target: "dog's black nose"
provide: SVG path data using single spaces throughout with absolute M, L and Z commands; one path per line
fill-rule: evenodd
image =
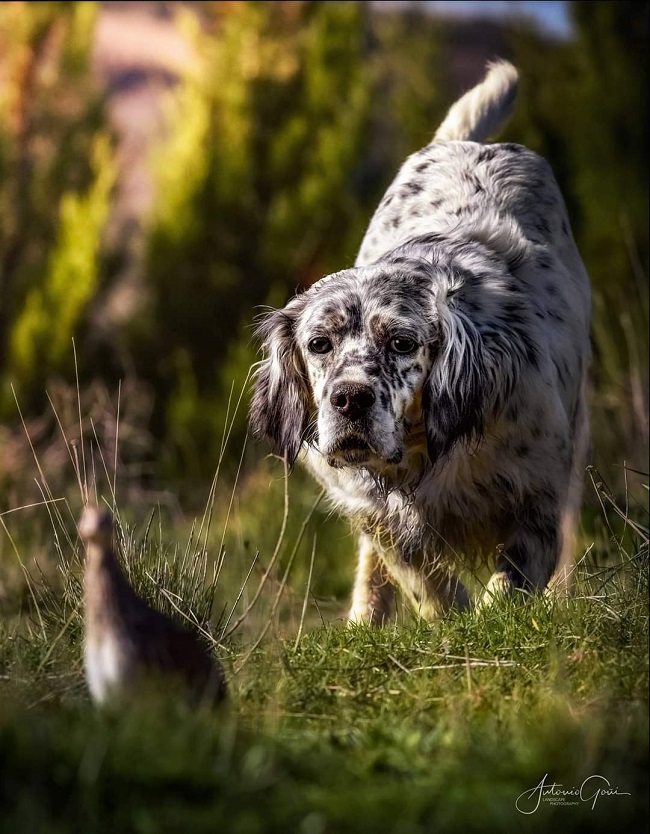
M 339 414 L 351 420 L 356 420 L 368 411 L 375 401 L 375 395 L 372 389 L 367 385 L 356 383 L 345 383 L 336 387 L 332 392 L 330 398 L 330 402 Z

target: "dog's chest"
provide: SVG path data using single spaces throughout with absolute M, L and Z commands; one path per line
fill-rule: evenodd
M 412 483 L 390 484 L 359 469 L 334 469 L 326 465 L 319 455 L 307 456 L 306 464 L 324 487 L 339 511 L 351 519 L 352 523 L 372 535 L 379 535 L 386 545 L 394 545 L 408 557 L 409 552 L 433 547 L 437 551 L 453 551 L 467 548 L 491 551 L 498 543 L 498 534 L 495 530 L 495 512 L 494 499 L 488 487 L 478 479 L 465 459 L 452 460 L 438 472 L 416 473 Z
M 337 470 L 323 464 L 319 456 L 307 457 L 308 467 L 326 489 L 330 499 L 341 513 L 347 516 L 355 527 L 381 539 L 383 548 L 399 551 L 399 558 L 407 562 L 417 561 L 423 554 L 452 560 L 460 554 L 469 558 L 490 558 L 503 543 L 517 511 L 518 491 L 513 484 L 507 460 L 500 468 L 489 446 L 483 452 L 470 456 L 460 452 L 439 469 L 416 473 L 411 484 L 392 485 L 361 470 Z M 502 489 L 498 491 L 494 485 L 498 482 Z M 512 489 L 503 488 L 512 483 Z

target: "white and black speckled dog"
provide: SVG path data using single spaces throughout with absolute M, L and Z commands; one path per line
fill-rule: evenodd
M 326 277 L 265 319 L 261 327 L 265 356 L 257 372 L 251 412 L 252 427 L 292 462 L 300 455 L 335 503 L 360 528 L 360 555 L 350 618 L 379 624 L 389 618 L 396 584 L 426 618 L 469 605 L 468 593 L 454 575 L 455 568 L 481 557 L 493 560 L 496 569 L 481 599 L 485 604 L 498 593 L 545 588 L 551 580 L 565 580 L 573 564 L 574 531 L 579 510 L 588 443 L 586 378 L 589 362 L 590 287 L 552 170 L 541 157 L 516 144 L 482 144 L 508 117 L 516 95 L 518 72 L 506 61 L 491 65 L 485 79 L 453 105 L 432 143 L 409 158 L 389 188 L 368 228 L 355 267 Z

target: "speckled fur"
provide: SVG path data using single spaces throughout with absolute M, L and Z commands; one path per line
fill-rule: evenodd
M 361 553 L 350 618 L 380 624 L 391 614 L 392 585 L 398 585 L 425 618 L 469 605 L 468 594 L 453 573 L 458 564 L 475 564 L 478 557 L 492 560 L 496 571 L 481 599 L 488 604 L 496 593 L 544 589 L 552 578 L 565 581 L 573 563 L 573 532 L 579 507 L 588 436 L 586 377 L 589 364 L 590 287 L 572 236 L 566 210 L 550 167 L 542 158 L 518 144 L 483 144 L 485 130 L 492 130 L 507 116 L 516 91 L 517 70 L 502 62 L 491 67 L 485 80 L 454 105 L 432 143 L 407 159 L 373 216 L 354 267 L 326 277 L 265 319 L 260 329 L 266 355 L 258 368 L 251 412 L 252 426 L 292 461 L 299 457 L 326 488 L 333 503 L 361 529 Z M 374 392 L 373 406 L 356 420 L 344 419 L 333 405 L 332 394 L 343 384 L 362 385 Z M 415 345 L 409 354 L 395 352 L 395 337 Z M 313 351 L 314 338 L 326 339 L 330 349 L 323 353 Z

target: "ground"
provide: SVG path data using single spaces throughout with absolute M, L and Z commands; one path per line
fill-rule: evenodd
M 419 623 L 402 607 L 397 622 L 386 628 L 347 627 L 339 616 L 343 608 L 309 594 L 308 619 L 302 617 L 304 577 L 292 583 L 293 594 L 282 594 L 282 571 L 273 572 L 259 618 L 218 642 L 217 651 L 228 669 L 231 699 L 221 712 L 193 714 L 165 697 L 102 714 L 93 709 L 83 681 L 79 551 L 62 565 L 63 585 L 42 581 L 26 591 L 21 616 L 6 616 L 0 626 L 0 817 L 5 831 L 264 832 L 394 832 L 549 831 L 644 830 L 647 823 L 647 538 L 641 526 L 627 523 L 603 547 L 612 551 L 609 567 L 583 560 L 577 585 L 569 602 L 544 598 L 503 601 L 487 611 L 454 614 L 435 624 Z M 176 553 L 126 531 L 120 546 L 133 582 L 160 606 L 175 599 L 172 609 L 195 615 L 219 639 L 236 591 L 225 584 L 217 594 L 223 607 L 211 606 L 201 581 L 203 570 L 188 547 Z M 245 592 L 237 612 L 245 610 L 255 593 Z M 290 534 L 300 540 L 306 527 L 296 523 Z M 264 564 L 268 567 L 273 547 L 267 546 Z M 314 573 L 323 567 L 316 552 Z M 281 515 L 273 508 L 275 531 Z

